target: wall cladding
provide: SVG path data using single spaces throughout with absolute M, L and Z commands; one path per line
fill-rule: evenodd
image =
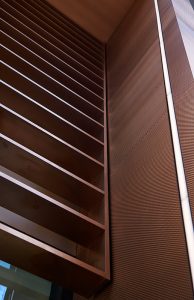
M 108 70 L 109 112 L 110 164 L 111 198 L 112 263 L 113 279 L 108 288 L 95 298 L 99 300 L 134 300 L 147 299 L 151 300 L 182 299 L 189 300 L 193 299 L 190 274 L 181 213 L 169 123 L 163 78 L 154 4 L 152 0 L 146 1 L 136 1 L 126 17 L 108 44 Z
M 170 0 L 160 1 L 160 8 L 163 25 L 164 38 L 170 77 L 174 102 L 181 147 L 185 172 L 189 195 L 192 212 L 193 217 L 194 215 L 194 80 L 185 49 L 180 31 L 173 6 Z M 190 18 L 188 7 L 186 5 L 184 12 L 186 18 Z M 188 19 L 188 22 L 193 22 L 193 20 Z

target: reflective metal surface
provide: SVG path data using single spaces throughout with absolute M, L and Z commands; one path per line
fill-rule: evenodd
M 193 7 L 194 7 L 193 1 L 185 0 L 172 0 L 172 1 L 177 19 L 181 34 L 184 44 L 187 55 L 191 69 L 193 75 L 194 77 L 194 54 L 193 56 L 194 50 L 194 11 Z
M 193 225 L 190 204 L 185 175 L 181 150 L 177 125 L 172 93 L 169 74 L 168 69 L 164 43 L 161 23 L 159 10 L 158 5 L 158 1 L 154 0 L 156 12 L 158 29 L 159 38 L 161 54 L 163 69 L 164 79 L 166 92 L 169 116 L 172 138 L 176 167 L 177 176 L 179 189 L 181 205 L 183 218 L 185 232 L 189 259 L 193 284 L 194 287 L 194 242 Z

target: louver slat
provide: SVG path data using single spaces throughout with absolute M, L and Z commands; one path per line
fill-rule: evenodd
M 0 112 L 0 237 L 1 240 L 0 258 L 85 296 L 89 296 L 96 292 L 110 277 L 109 254 L 108 182 L 107 165 L 106 101 L 104 65 L 104 46 L 76 25 L 59 13 L 45 1 L 20 1 L 1 1 L 2 16 L 0 37 L 1 41 L 0 55 L 2 60 L 1 69 L 2 80 Z

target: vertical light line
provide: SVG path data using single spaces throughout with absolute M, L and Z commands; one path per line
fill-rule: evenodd
M 110 221 L 109 216 L 110 212 L 109 205 L 109 170 L 108 143 L 109 145 L 108 138 L 108 106 L 107 75 L 107 48 L 108 47 L 104 46 L 104 222 L 106 230 L 105 237 L 105 267 L 106 277 L 109 281 L 110 279 Z
M 160 16 L 158 4 L 158 0 L 154 0 L 157 22 L 159 38 L 161 55 L 165 85 L 167 100 L 169 117 L 171 130 L 173 146 L 176 168 L 179 189 L 181 205 L 184 225 L 186 239 L 189 259 L 190 265 L 193 287 L 194 289 L 194 237 L 192 217 L 187 187 L 184 169 L 182 156 L 179 138 L 177 125 L 174 106 L 171 87 L 169 74 L 168 69 L 166 56 L 163 36 Z

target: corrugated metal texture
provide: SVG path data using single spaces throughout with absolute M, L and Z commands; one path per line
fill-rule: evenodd
M 177 119 L 179 133 L 184 164 L 187 183 L 193 217 L 194 215 L 194 80 L 189 63 L 179 28 L 174 9 L 170 0 L 160 1 L 160 9 L 164 25 L 164 38 L 166 49 L 170 76 L 174 98 L 176 115 Z M 194 20 L 189 20 L 190 14 L 188 10 L 183 11 L 188 18 L 188 22 L 192 21 Z M 164 14 L 167 10 L 168 14 Z M 192 10 L 191 5 L 190 8 Z
M 113 274 L 112 283 L 95 299 L 102 300 L 113 300 L 172 299 L 189 300 L 193 299 L 191 280 L 180 205 L 168 116 L 161 62 L 154 7 L 154 2 L 149 0 L 144 2 L 136 1 L 125 19 L 109 43 L 108 48 L 109 110 L 110 165 L 112 253 L 112 262 Z
M 178 99 L 175 108 L 176 108 L 176 112 L 179 131 L 180 138 L 184 164 L 187 183 L 189 194 L 192 211 L 192 215 L 194 216 L 194 85 L 184 93 L 183 96 Z
M 162 22 L 163 31 L 165 46 L 166 51 L 170 77 L 174 100 L 177 102 L 176 99 L 189 89 L 193 82 L 193 78 L 184 46 L 180 31 L 175 14 L 172 4 L 171 0 L 165 0 L 163 1 L 159 1 L 159 5 Z

